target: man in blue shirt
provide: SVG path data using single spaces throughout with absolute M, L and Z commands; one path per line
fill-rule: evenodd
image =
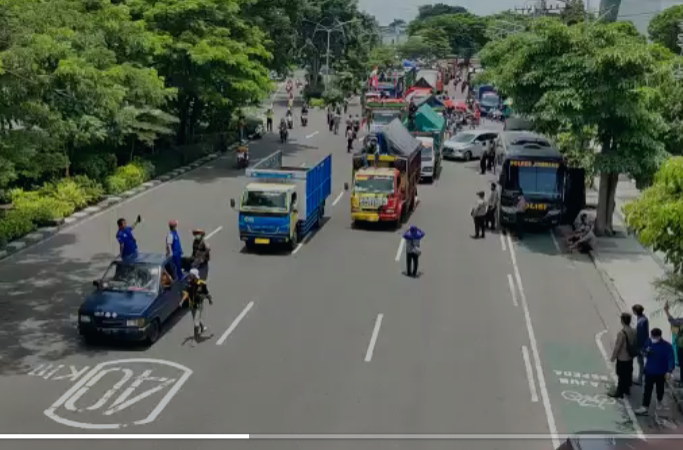
M 133 234 L 134 228 L 139 224 L 141 220 L 140 216 L 138 216 L 137 220 L 132 226 L 128 226 L 126 219 L 122 218 L 118 219 L 117 222 L 118 230 L 116 236 L 120 246 L 120 257 L 123 259 L 136 255 L 138 250 L 136 241 Z
M 642 406 L 634 411 L 639 415 L 648 415 L 652 396 L 652 391 L 656 386 L 657 404 L 661 406 L 664 396 L 665 382 L 675 368 L 673 346 L 668 342 L 662 339 L 662 331 L 658 328 L 652 328 L 645 352 L 646 359 L 645 368 L 645 382 L 643 394 Z
M 645 361 L 644 354 L 649 338 L 649 320 L 644 314 L 644 306 L 637 304 L 632 307 L 632 311 L 636 317 L 637 321 L 636 326 L 636 344 L 639 354 L 638 352 L 637 360 L 639 368 L 638 377 L 633 383 L 640 386 L 644 380 L 644 373 Z
M 172 256 L 173 261 L 176 271 L 177 279 L 182 279 L 182 258 L 183 252 L 179 235 L 177 229 L 178 222 L 172 219 L 169 223 L 169 233 L 166 239 L 166 256 Z

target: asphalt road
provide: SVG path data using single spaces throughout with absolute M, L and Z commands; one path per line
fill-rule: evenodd
M 650 431 L 651 422 L 633 423 L 626 408 L 603 397 L 610 372 L 600 349 L 608 346 L 607 327 L 615 327 L 618 313 L 604 284 L 587 258 L 567 254 L 558 239 L 547 232 L 530 235 L 523 241 L 492 232 L 483 240 L 472 240 L 473 227 L 469 212 L 477 190 L 485 189 L 493 176 L 477 174 L 478 163 L 446 162 L 440 180 L 420 187 L 420 204 L 405 226 L 416 224 L 426 232 L 418 279 L 407 279 L 400 245 L 402 230 L 355 230 L 350 227 L 349 199 L 342 187 L 352 174 L 344 138 L 326 131 L 324 112 L 313 112 L 307 129 L 296 125 L 290 142 L 281 146 L 274 134 L 250 145 L 254 160 L 281 148 L 290 164 L 310 163 L 333 153 L 333 186 L 324 226 L 293 254 L 247 254 L 239 240 L 236 213 L 229 208 L 229 199 L 238 196 L 247 180 L 233 168 L 235 155 L 228 155 L 60 233 L 52 239 L 0 263 L 0 400 L 0 433 L 206 433 L 259 435 L 266 440 L 227 443 L 217 440 L 98 442 L 99 449 L 208 449 L 241 448 L 272 449 L 454 449 L 542 450 L 554 446 L 549 433 Z M 211 233 L 212 258 L 209 280 L 216 304 L 208 309 L 209 339 L 194 344 L 190 317 L 180 314 L 167 325 L 163 337 L 152 347 L 85 346 L 77 336 L 75 314 L 80 302 L 117 251 L 114 235 L 117 217 L 133 218 L 139 213 L 145 219 L 135 232 L 142 251 L 163 251 L 167 220 L 176 219 L 188 249 L 191 229 L 199 226 Z M 479 435 L 462 440 L 348 440 L 351 435 Z M 59 441 L 49 446 L 71 450 L 91 447 L 93 442 Z M 47 448 L 44 442 L 14 441 L 9 449 Z M 104 364 L 91 379 L 86 375 L 99 364 Z M 524 435 L 549 435 L 545 438 L 525 439 Z M 105 423 L 119 428 L 102 429 Z

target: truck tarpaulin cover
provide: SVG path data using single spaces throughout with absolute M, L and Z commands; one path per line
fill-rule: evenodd
M 419 70 L 415 79 L 419 80 L 415 84 L 415 86 L 422 87 L 429 87 L 436 90 L 438 78 L 438 71 L 434 70 Z
M 378 135 L 380 154 L 386 154 L 398 156 L 407 157 L 421 150 L 421 142 L 411 135 L 398 118 L 394 120 L 384 127 Z
M 433 110 L 429 105 L 425 104 L 418 109 L 415 119 L 416 130 L 423 132 L 440 132 L 444 130 L 445 124 L 444 118 Z

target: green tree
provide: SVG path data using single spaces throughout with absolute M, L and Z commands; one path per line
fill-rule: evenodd
M 417 20 L 421 21 L 429 18 L 442 15 L 455 14 L 468 13 L 467 9 L 463 7 L 459 6 L 453 6 L 441 3 L 425 5 L 418 7 L 418 15 Z
M 445 58 L 450 53 L 451 49 L 448 33 L 444 29 L 438 28 L 428 28 L 423 30 L 421 35 L 424 40 L 425 44 L 429 47 L 429 51 L 428 55 L 441 59 Z
M 487 19 L 465 13 L 432 16 L 426 19 L 413 21 L 410 25 L 409 30 L 410 35 L 425 35 L 425 33 L 433 33 L 433 30 L 441 30 L 443 36 L 447 37 L 451 52 L 459 55 L 464 58 L 469 58 L 480 50 L 489 40 L 487 33 Z
M 569 0 L 565 3 L 565 7 L 561 12 L 560 16 L 564 23 L 571 25 L 584 22 L 586 17 L 586 12 L 585 5 L 583 0 Z
M 410 36 L 407 41 L 398 47 L 398 51 L 400 55 L 404 58 L 409 59 L 416 59 L 414 58 L 429 56 L 431 51 L 431 49 L 429 45 L 422 36 Z
M 272 55 L 267 51 L 268 37 L 261 29 L 245 20 L 240 14 L 241 1 L 237 0 L 131 0 L 137 19 L 142 20 L 163 44 L 163 51 L 155 57 L 155 64 L 169 85 L 177 89 L 178 93 L 173 109 L 179 119 L 176 141 L 181 144 L 187 143 L 198 131 L 202 122 L 207 122 L 209 130 L 224 131 L 233 112 L 243 106 L 259 102 L 271 87 L 267 67 Z
M 401 19 L 394 19 L 389 25 L 389 27 L 395 28 L 396 27 L 404 26 L 406 25 L 406 21 Z
M 373 48 L 369 54 L 366 68 L 371 71 L 374 67 L 385 68 L 390 68 L 394 67 L 398 64 L 397 57 L 397 49 L 393 46 L 380 45 Z
M 642 243 L 665 254 L 668 262 L 672 264 L 676 273 L 680 274 L 683 270 L 683 156 L 669 158 L 658 171 L 652 186 L 644 190 L 640 198 L 625 205 L 624 210 L 626 221 L 629 227 L 636 232 Z
M 680 54 L 681 50 L 678 46 L 678 35 L 682 32 L 678 25 L 683 19 L 683 5 L 677 5 L 668 8 L 653 17 L 648 26 L 648 33 L 651 40 L 661 44 L 670 50 L 675 53 Z
M 582 27 L 569 27 L 556 20 L 544 19 L 533 23 L 529 32 L 514 34 L 502 40 L 490 42 L 481 54 L 482 62 L 487 68 L 484 78 L 493 82 L 502 92 L 515 99 L 515 110 L 532 117 L 541 130 L 553 135 L 566 131 L 580 137 L 587 128 L 594 129 L 601 149 L 595 160 L 595 168 L 600 174 L 600 182 L 596 229 L 599 233 L 611 231 L 615 192 L 619 173 L 626 173 L 641 179 L 651 176 L 665 157 L 664 146 L 660 139 L 668 129 L 662 115 L 658 87 L 673 80 L 664 63 L 665 58 L 657 46 L 650 45 L 636 33 L 633 25 L 621 23 L 602 25 L 592 25 L 587 31 Z M 586 144 L 585 151 L 593 150 Z

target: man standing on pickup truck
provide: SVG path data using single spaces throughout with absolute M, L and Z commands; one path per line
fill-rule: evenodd
M 175 267 L 177 278 L 178 280 L 182 279 L 182 258 L 183 252 L 179 235 L 177 229 L 178 222 L 172 219 L 169 223 L 169 233 L 166 239 L 166 257 L 172 256 L 173 263 Z
M 194 339 L 198 341 L 201 335 L 209 328 L 204 325 L 202 320 L 204 304 L 204 300 L 208 300 L 210 305 L 214 304 L 206 283 L 199 277 L 199 272 L 195 267 L 189 271 L 188 283 L 183 292 L 180 307 L 185 301 L 189 301 L 189 305 L 193 319 L 194 331 Z

